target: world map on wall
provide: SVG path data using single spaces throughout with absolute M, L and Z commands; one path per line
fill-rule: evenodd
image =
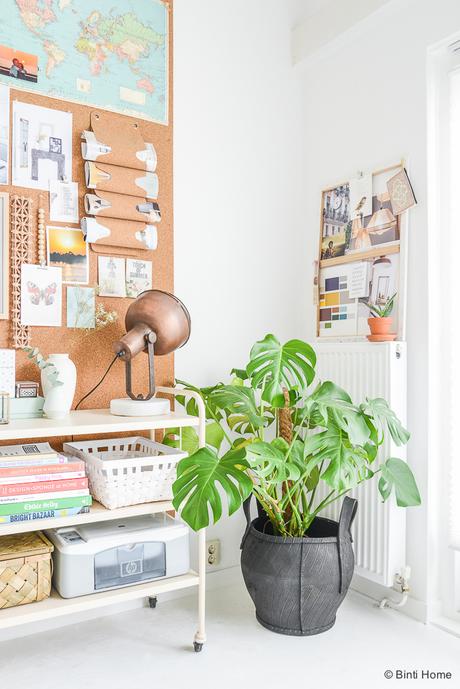
M 19 84 L 20 80 L 1 76 L 1 80 L 13 87 L 23 87 L 51 96 L 118 111 L 166 124 L 168 119 L 168 3 L 160 0 L 66 0 L 2 0 L 2 20 L 0 24 L 0 44 L 38 56 L 38 83 Z

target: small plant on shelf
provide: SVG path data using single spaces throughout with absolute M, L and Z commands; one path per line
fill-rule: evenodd
M 395 294 L 390 298 L 381 306 L 367 302 L 365 304 L 369 309 L 375 318 L 386 318 L 390 316 L 394 308 L 395 299 L 397 295 Z
M 40 372 L 44 372 L 49 383 L 52 388 L 64 385 L 59 379 L 59 374 L 55 365 L 52 363 L 46 360 L 44 356 L 37 347 L 26 346 L 22 348 L 28 355 L 28 359 L 30 360 L 39 368 Z
M 390 341 L 396 339 L 396 334 L 390 332 L 392 326 L 393 320 L 391 315 L 393 311 L 397 294 L 396 292 L 382 305 L 375 304 L 368 302 L 364 302 L 372 315 L 368 318 L 368 323 L 371 333 L 372 334 L 367 336 L 370 341 Z

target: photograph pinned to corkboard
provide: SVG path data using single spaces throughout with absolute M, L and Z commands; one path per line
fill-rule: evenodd
M 407 214 L 394 212 L 388 184 L 394 177 L 405 170 L 402 162 L 367 174 L 359 173 L 356 177 L 321 191 L 321 202 L 319 250 L 319 276 L 317 280 L 317 336 L 321 338 L 358 338 L 366 336 L 368 329 L 367 319 L 370 315 L 368 303 L 381 307 L 396 294 L 393 316 L 393 326 L 399 340 L 403 339 L 405 332 L 404 312 L 406 285 L 407 237 Z

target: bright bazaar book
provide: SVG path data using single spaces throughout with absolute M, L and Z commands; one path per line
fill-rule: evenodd
M 0 516 L 0 534 L 1 532 L 1 525 L 5 523 L 16 523 L 41 519 L 48 519 L 72 516 L 82 514 L 86 514 L 90 512 L 90 506 L 84 506 L 82 507 L 73 507 L 65 509 L 55 509 L 38 511 L 20 514 L 13 514 L 4 516 Z
M 26 500 L 35 501 L 50 499 L 55 499 L 77 497 L 88 495 L 90 491 L 87 489 L 80 489 L 76 490 L 68 490 L 52 492 L 34 493 L 29 492 L 27 495 L 5 496 L 0 497 L 0 506 L 6 505 L 8 504 L 13 505 L 17 503 L 20 503 Z
M 13 515 L 44 511 L 48 511 L 89 506 L 92 504 L 92 497 L 89 495 L 84 495 L 80 497 L 71 497 L 56 499 L 49 498 L 42 500 L 32 500 L 19 503 L 0 504 L 0 517 L 3 516 Z
M 49 481 L 58 481 L 83 478 L 87 477 L 85 471 L 77 471 L 73 472 L 68 472 L 41 474 L 4 477 L 0 476 L 0 486 L 3 486 L 21 483 L 33 483 Z
M 51 492 L 74 491 L 88 488 L 88 478 L 76 478 L 78 479 L 63 480 L 55 481 L 57 480 L 29 483 L 31 482 L 21 483 L 17 483 L 9 485 L 0 485 L 0 498 L 14 496 L 26 496 Z
M 72 461 L 54 464 L 34 465 L 21 463 L 17 463 L 13 466 L 0 468 L 0 483 L 3 483 L 2 479 L 8 477 L 17 477 L 33 476 L 41 474 L 50 474 L 68 472 L 85 472 L 85 462 L 81 460 Z

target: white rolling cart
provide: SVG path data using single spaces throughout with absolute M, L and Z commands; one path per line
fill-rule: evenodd
M 186 574 L 170 578 L 164 578 L 140 584 L 69 599 L 62 598 L 53 590 L 50 597 L 40 602 L 0 610 L 0 639 L 2 630 L 22 625 L 28 625 L 38 622 L 141 598 L 148 598 L 150 607 L 155 608 L 158 594 L 197 586 L 198 592 L 198 624 L 193 643 L 196 652 L 201 651 L 206 640 L 205 623 L 206 529 L 201 529 L 198 534 L 198 572 L 191 570 Z M 157 430 L 195 426 L 198 430 L 200 448 L 205 445 L 205 408 L 202 398 L 196 392 L 175 388 L 157 386 L 156 391 L 165 394 L 175 396 L 179 395 L 195 399 L 199 413 L 198 417 L 175 411 L 166 415 L 146 417 L 120 417 L 112 415 L 108 410 L 84 410 L 71 412 L 69 416 L 60 420 L 43 419 L 15 420 L 0 428 L 0 441 L 22 441 L 67 436 L 103 435 L 148 430 L 153 440 Z M 134 505 L 111 510 L 94 501 L 88 514 L 26 522 L 0 524 L 0 536 L 5 535 L 102 521 L 174 510 L 171 501 L 162 501 Z

